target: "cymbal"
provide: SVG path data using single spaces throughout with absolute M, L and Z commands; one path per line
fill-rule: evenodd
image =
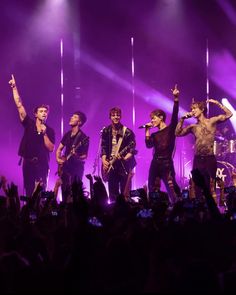
M 220 141 L 224 141 L 225 139 L 223 136 L 217 135 L 216 134 L 215 139 Z

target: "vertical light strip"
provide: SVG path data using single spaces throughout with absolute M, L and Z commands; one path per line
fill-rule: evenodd
M 208 101 L 209 98 L 209 54 L 208 39 L 206 41 L 206 97 Z M 207 116 L 209 116 L 209 103 L 207 103 Z
M 135 103 L 135 97 L 134 80 L 134 73 L 135 75 L 134 66 L 134 39 L 135 38 L 131 37 L 131 66 L 132 84 L 132 118 L 133 130 L 135 133 L 136 120 Z M 134 167 L 133 185 L 135 188 L 136 186 L 136 168 Z
M 63 63 L 63 39 L 61 39 L 60 42 L 60 51 L 61 67 L 61 78 L 60 76 L 61 82 L 60 80 L 61 84 L 61 139 L 64 133 L 64 114 L 63 110 L 64 106 L 64 80 Z
M 134 39 L 135 38 L 131 37 L 131 54 L 132 52 L 131 61 L 131 65 L 132 81 L 132 118 L 133 128 L 135 131 L 135 125 L 136 121 L 135 114 L 135 99 L 134 82 L 134 52 L 133 48 L 134 44 Z

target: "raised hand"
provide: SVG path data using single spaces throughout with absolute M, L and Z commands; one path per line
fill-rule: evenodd
M 207 98 L 206 103 L 210 103 L 208 102 L 216 104 L 220 104 L 220 102 L 214 99 L 208 99 Z
M 16 86 L 16 84 L 15 79 L 13 73 L 11 76 L 11 80 L 9 82 L 10 86 L 13 88 L 17 87 Z
M 176 83 L 174 89 L 171 89 L 172 93 L 174 96 L 175 97 L 179 97 L 179 93 L 180 93 L 177 87 L 177 85 Z

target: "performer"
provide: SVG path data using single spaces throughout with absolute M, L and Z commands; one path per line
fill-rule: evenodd
M 191 106 L 191 112 L 185 114 L 180 120 L 176 128 L 176 136 L 184 136 L 190 133 L 194 135 L 195 139 L 195 143 L 194 148 L 195 151 L 193 163 L 193 169 L 197 169 L 204 175 L 205 181 L 209 189 L 211 189 L 212 194 L 215 195 L 215 182 L 217 167 L 217 163 L 216 158 L 213 151 L 213 147 L 217 124 L 225 121 L 233 115 L 231 111 L 226 107 L 216 100 L 210 99 L 205 102 L 193 102 Z M 221 108 L 225 113 L 209 118 L 206 117 L 207 103 L 212 103 L 216 105 Z M 183 124 L 184 120 L 189 118 L 193 117 L 197 119 L 196 123 L 183 128 Z M 201 191 L 196 187 L 196 197 L 201 197 Z
M 55 138 L 55 133 L 53 129 L 46 124 L 49 112 L 49 106 L 44 104 L 37 106 L 34 110 L 34 114 L 35 120 L 31 119 L 26 112 L 19 94 L 13 74 L 9 83 L 12 88 L 14 101 L 17 107 L 20 119 L 24 128 L 24 134 L 22 139 L 20 145 L 18 153 L 23 159 L 23 179 L 25 192 L 27 196 L 31 196 L 34 190 L 35 186 L 35 182 L 41 181 L 46 189 L 49 169 L 49 165 L 50 157 L 49 153 L 54 150 Z
M 154 148 L 153 158 L 149 169 L 148 184 L 149 193 L 155 192 L 160 190 L 161 180 L 164 182 L 166 189 L 168 193 L 170 203 L 174 204 L 181 195 L 180 189 L 176 181 L 175 176 L 175 171 L 173 161 L 173 153 L 175 146 L 175 129 L 178 122 L 179 98 L 179 91 L 176 84 L 175 87 L 172 91 L 174 98 L 174 103 L 171 121 L 169 125 L 166 124 L 166 114 L 163 110 L 159 109 L 153 110 L 150 114 L 151 121 L 145 125 L 145 138 L 146 148 Z M 150 128 L 157 127 L 159 130 L 151 134 L 150 133 Z
M 217 125 L 216 134 L 215 132 L 214 149 L 214 153 L 218 161 L 225 161 L 230 163 L 234 165 L 236 164 L 236 135 L 233 129 L 229 119 L 223 123 Z
M 67 202 L 68 192 L 73 181 L 73 180 L 77 179 L 82 181 L 83 176 L 84 172 L 84 165 L 88 154 L 89 142 L 89 138 L 81 129 L 81 128 L 87 120 L 86 116 L 82 111 L 77 111 L 73 113 L 70 119 L 69 124 L 71 126 L 71 130 L 65 133 L 56 151 L 56 159 L 59 166 L 58 173 L 62 180 L 62 201 Z
M 102 171 L 102 177 L 104 181 L 108 181 L 109 198 L 111 202 L 115 201 L 117 196 L 120 194 L 124 194 L 124 191 L 127 190 L 127 182 L 131 189 L 130 173 L 132 173 L 132 169 L 136 166 L 136 161 L 134 156 L 136 151 L 135 150 L 136 143 L 135 138 L 133 131 L 125 126 L 121 122 L 121 109 L 117 107 L 113 107 L 109 113 L 111 124 L 103 129 L 101 137 L 102 138 L 101 145 Z

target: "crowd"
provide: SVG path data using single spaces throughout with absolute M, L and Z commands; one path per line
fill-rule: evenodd
M 86 174 L 91 183 L 89 197 L 85 192 L 81 180 L 74 180 L 68 192 L 67 202 L 57 203 L 58 188 L 62 185 L 59 178 L 53 191 L 44 191 L 42 183 L 38 182 L 31 197 L 20 200 L 17 186 L 7 181 L 5 177 L 1 176 L 0 219 L 0 293 L 17 294 L 41 294 L 45 292 L 53 294 L 76 293 L 169 293 L 226 293 L 233 287 L 236 276 L 236 245 L 235 216 L 236 212 L 235 193 L 233 189 L 226 197 L 228 209 L 221 213 L 201 173 L 197 170 L 192 170 L 193 181 L 202 188 L 204 198 L 180 198 L 174 205 L 170 204 L 167 193 L 161 191 L 148 195 L 145 188 L 136 189 L 135 197 L 132 193 L 127 198 L 123 194 L 118 195 L 114 203 L 108 205 L 108 194 L 101 178 Z

